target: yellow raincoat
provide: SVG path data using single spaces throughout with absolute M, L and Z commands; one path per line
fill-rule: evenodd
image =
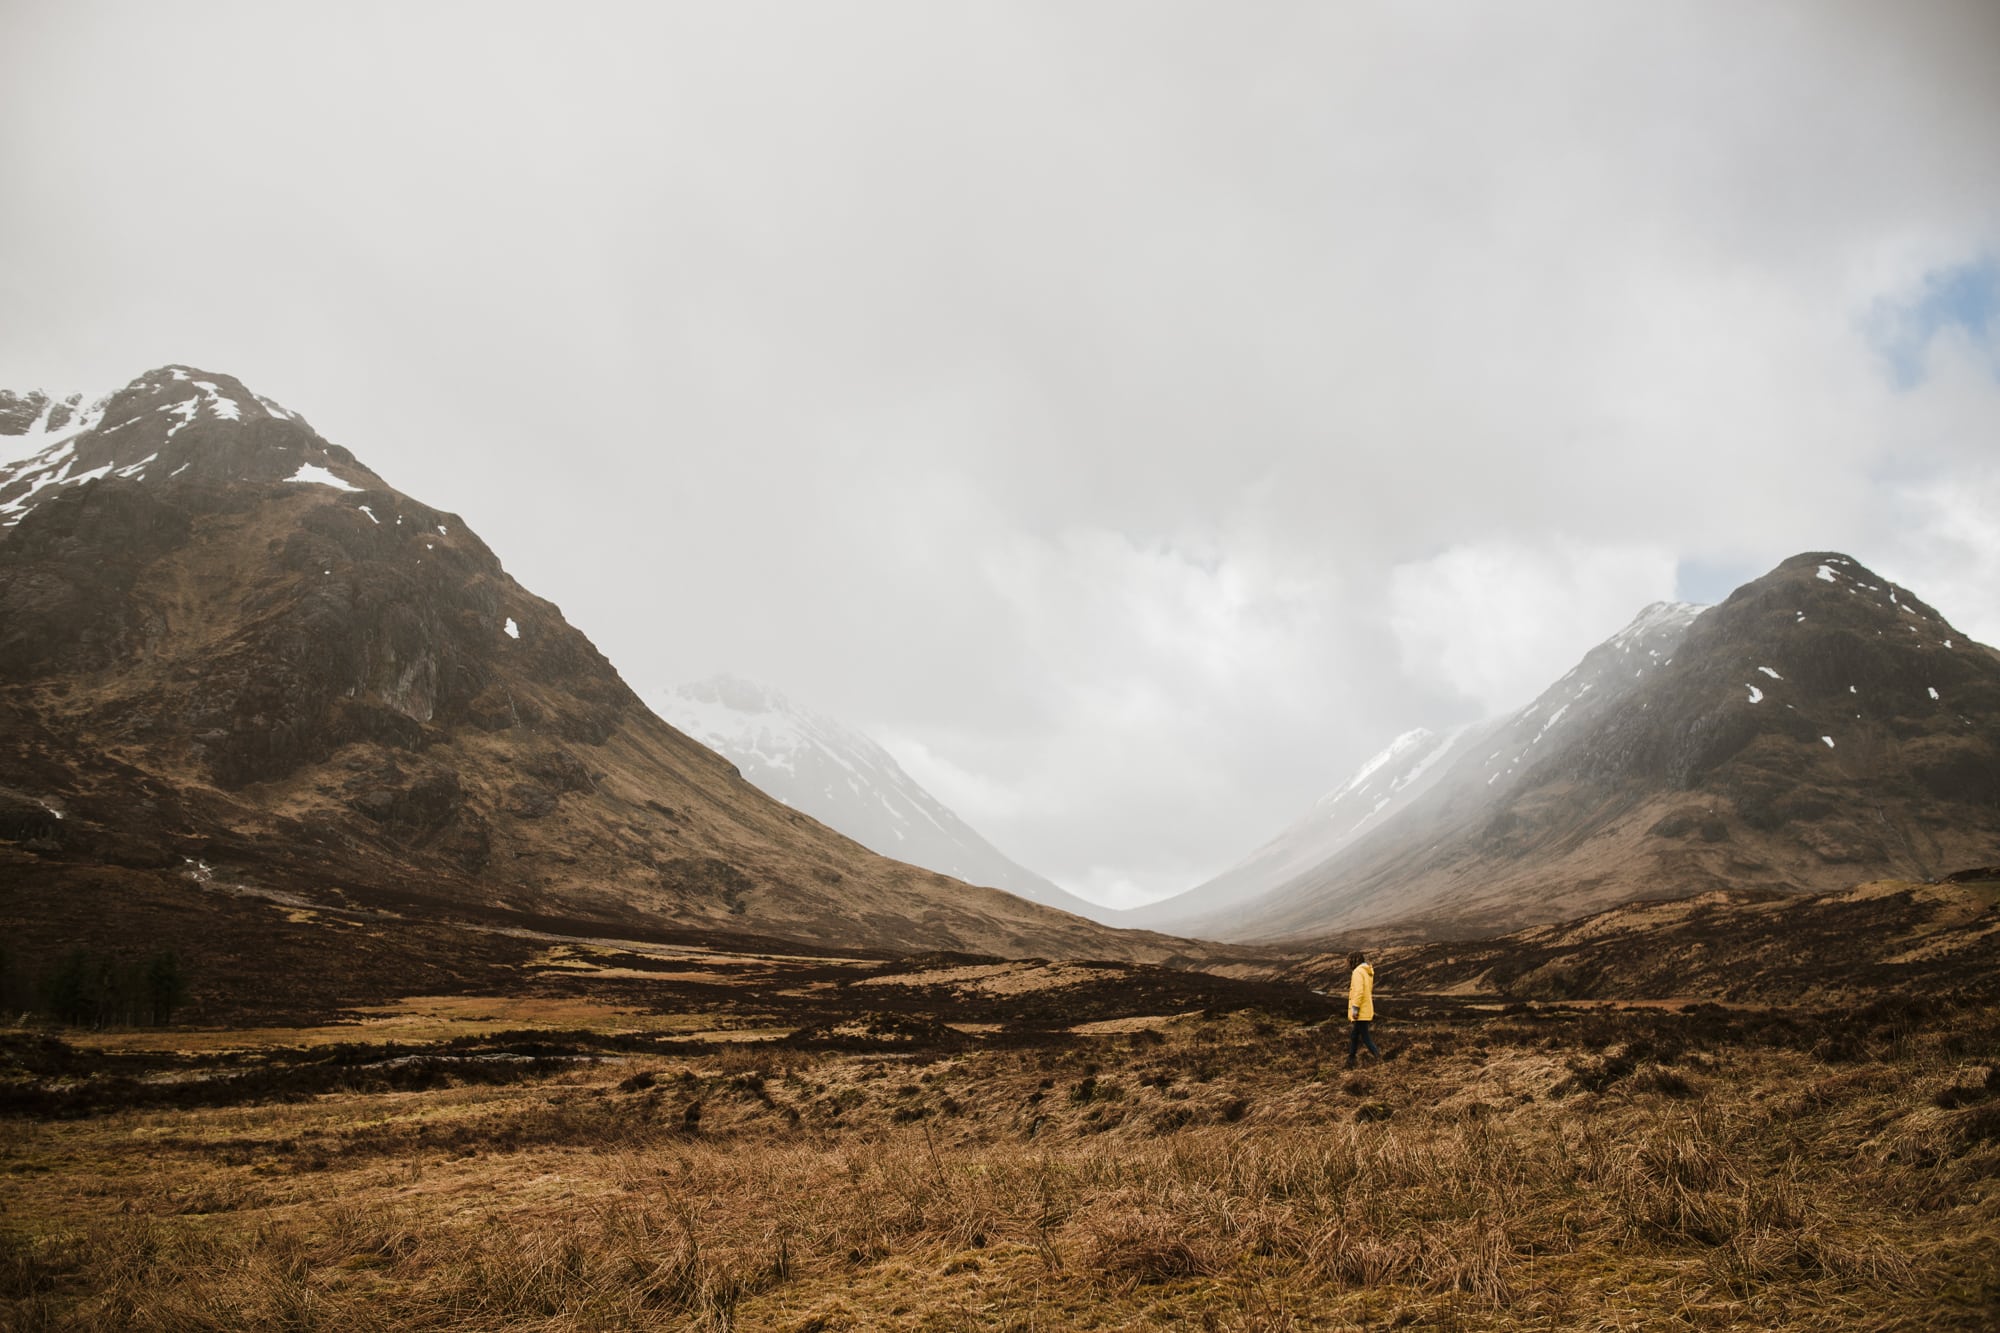
M 1374 972 L 1371 964 L 1364 962 L 1353 970 L 1350 983 L 1349 1000 L 1349 1016 L 1351 1021 L 1372 1021 L 1374 1017 L 1372 994 Z

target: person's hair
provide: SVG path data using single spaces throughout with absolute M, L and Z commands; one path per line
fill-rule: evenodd
M 1360 950 L 1355 950 L 1348 955 L 1348 964 L 1351 969 L 1359 966 L 1366 961 L 1365 953 Z

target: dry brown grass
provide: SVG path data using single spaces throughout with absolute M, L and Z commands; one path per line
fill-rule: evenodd
M 221 1027 L 123 1028 L 78 1031 L 69 1038 L 75 1044 L 111 1052 L 182 1052 L 207 1054 L 355 1042 L 414 1044 L 528 1029 L 687 1033 L 711 1028 L 711 1016 L 662 1014 L 581 996 L 516 996 L 408 996 L 392 1004 L 354 1007 L 349 1021 L 302 1027 L 225 1028 Z
M 748 1046 L 685 1058 L 639 1057 L 506 1086 L 327 1096 L 297 1104 L 112 1115 L 74 1122 L 12 1122 L 0 1147 L 0 1323 L 9 1328 L 836 1329 L 1856 1328 L 1987 1328 L 2000 1290 L 2000 1101 L 1989 1061 L 2000 1014 L 1959 1012 L 1950 1023 L 1884 1036 L 1835 1065 L 1790 1042 L 1666 1043 L 1673 1015 L 1488 1019 L 1404 1028 L 1393 1063 L 1345 1075 L 1325 1034 L 1247 1017 L 1186 1021 L 1035 1047 L 907 1056 L 816 1054 Z

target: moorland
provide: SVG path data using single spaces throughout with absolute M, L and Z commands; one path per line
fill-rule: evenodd
M 774 949 L 564 935 L 554 930 L 478 931 L 477 964 L 437 989 L 343 1004 L 209 1003 L 160 1026 L 18 1024 L 0 1037 L 0 1324 L 15 1329 L 1988 1329 L 2000 1304 L 2000 1003 L 1989 989 L 1994 884 L 1965 885 L 1940 983 L 1921 959 L 1901 972 L 1790 994 L 1773 980 L 1745 998 L 1584 994 L 1528 999 L 1494 981 L 1493 947 L 1462 944 L 1383 952 L 1380 971 L 1382 1060 L 1347 1069 L 1343 997 L 1310 967 L 1283 977 L 969 955 L 807 957 Z M 1543 997 L 1549 958 L 1515 970 Z M 1811 937 L 1759 908 L 1774 937 Z

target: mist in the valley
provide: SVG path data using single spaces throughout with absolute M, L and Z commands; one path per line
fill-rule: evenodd
M 1451 726 L 1523 703 L 1653 600 L 1713 601 L 1798 550 L 1843 550 L 1909 586 L 1970 634 L 2000 640 L 2000 7 L 1829 3 L 1758 5 L 1259 6 L 862 3 L 680 6 L 25 4 L 0 12 L 10 76 L 0 85 L 0 386 L 100 393 L 170 360 L 228 373 L 300 413 L 403 491 L 463 515 L 523 584 L 556 602 L 644 695 L 724 670 L 765 682 L 879 740 L 913 776 L 1010 856 L 1083 897 L 1123 904 L 1182 890 L 1238 861 L 1404 729 Z

